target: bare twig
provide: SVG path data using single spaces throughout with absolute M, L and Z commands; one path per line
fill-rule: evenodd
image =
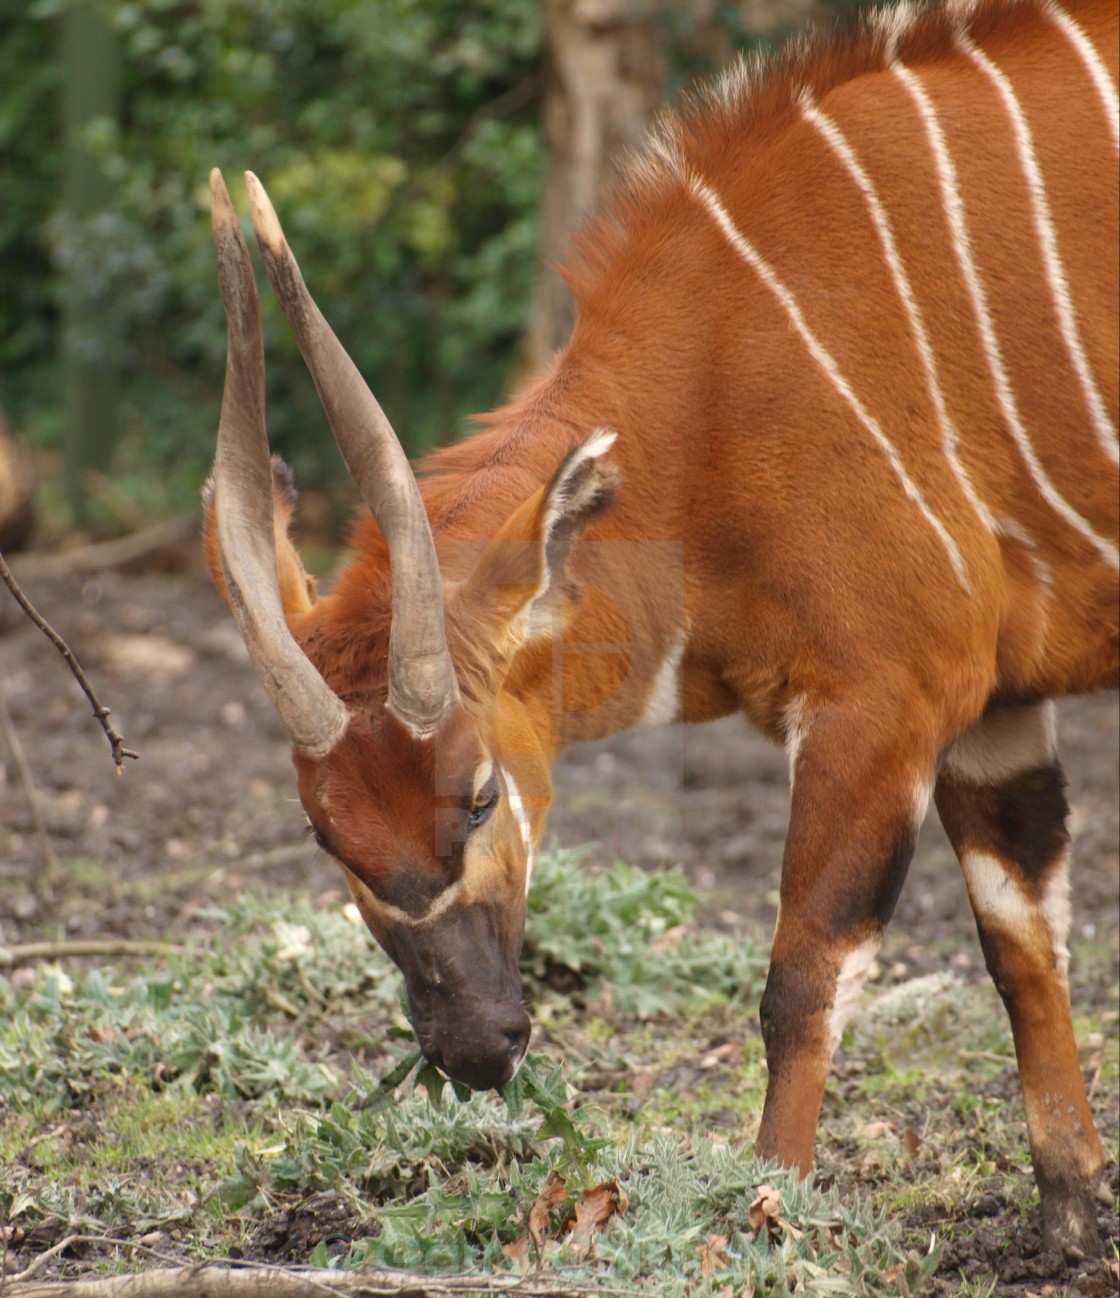
M 455 1275 L 427 1276 L 363 1267 L 346 1271 L 333 1271 L 307 1266 L 281 1267 L 243 1260 L 222 1264 L 173 1265 L 149 1271 L 104 1278 L 83 1278 L 67 1281 L 35 1281 L 45 1264 L 79 1243 L 126 1249 L 161 1262 L 176 1262 L 165 1253 L 137 1241 L 102 1235 L 72 1234 L 35 1258 L 22 1272 L 0 1278 L 0 1298 L 179 1298 L 188 1294 L 193 1298 L 352 1298 L 640 1298 L 637 1289 L 596 1286 L 594 1290 L 566 1285 L 560 1277 Z
M 345 1271 L 239 1263 L 233 1267 L 204 1264 L 171 1267 L 113 1277 L 67 1281 L 36 1281 L 31 1278 L 40 1268 L 39 1263 L 77 1243 L 99 1243 L 115 1247 L 136 1248 L 131 1242 L 108 1237 L 69 1236 L 21 1272 L 0 1284 L 2 1298 L 179 1298 L 189 1294 L 193 1298 L 321 1298 L 327 1294 L 340 1298 L 608 1298 L 612 1295 L 637 1295 L 635 1290 L 573 1288 L 558 1278 L 446 1275 L 429 1277 L 363 1268 Z
M 44 941 L 0 947 L 0 969 L 37 960 L 53 960 L 102 956 L 168 956 L 184 954 L 185 947 L 152 941 L 117 939 L 79 939 L 81 940 Z
M 57 862 L 46 826 L 39 795 L 6 699 L 3 675 L 0 671 L 0 728 L 15 765 L 28 804 L 35 836 L 39 844 L 47 890 L 53 886 L 57 871 Z
M 123 746 L 123 738 L 109 722 L 110 709 L 101 704 L 81 667 L 66 642 L 37 611 L 24 594 L 4 559 L 0 553 L 0 576 L 31 621 L 50 639 L 64 659 L 90 702 L 95 717 L 101 725 L 110 744 L 113 761 L 119 774 L 123 772 L 125 757 L 137 759 L 140 754 Z

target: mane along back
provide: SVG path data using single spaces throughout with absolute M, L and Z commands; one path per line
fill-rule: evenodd
M 773 143 L 798 117 L 803 100 L 819 101 L 835 88 L 902 62 L 916 70 L 954 54 L 961 34 L 977 42 L 1015 16 L 1024 19 L 1047 13 L 1047 0 L 954 0 L 939 4 L 902 2 L 802 34 L 773 51 L 739 56 L 726 70 L 661 112 L 645 143 L 636 152 L 602 215 L 578 234 L 565 275 L 581 304 L 590 298 L 597 283 L 619 259 L 634 231 L 699 175 L 716 180 L 739 171 Z M 1087 5 L 1075 2 L 1065 7 L 1075 13 Z

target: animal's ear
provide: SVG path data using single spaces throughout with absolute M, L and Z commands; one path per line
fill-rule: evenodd
M 588 521 L 611 506 L 619 480 L 618 469 L 600 460 L 616 440 L 615 432 L 601 428 L 564 458 L 548 484 L 537 491 L 512 514 L 485 549 L 470 577 L 455 595 L 456 612 L 468 615 L 483 635 L 492 628 L 496 664 L 499 680 L 520 648 L 535 636 L 553 634 L 572 591 L 565 570 L 570 548 Z
M 274 455 L 271 460 L 272 474 L 272 504 L 274 539 L 279 589 L 284 613 L 287 618 L 310 609 L 317 599 L 316 580 L 307 574 L 289 534 L 289 529 L 298 497 L 292 472 L 280 457 Z M 204 552 L 211 577 L 223 600 L 229 605 L 229 597 L 218 549 L 216 512 L 220 505 L 216 500 L 215 483 L 211 475 L 202 491 Z

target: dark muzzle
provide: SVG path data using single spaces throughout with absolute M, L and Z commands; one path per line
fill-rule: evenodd
M 425 1020 L 417 1013 L 417 1034 L 425 1058 L 452 1078 L 476 1090 L 500 1089 L 512 1078 L 526 1051 L 531 1030 L 529 1018 L 519 1001 L 514 1006 L 454 1004 Z

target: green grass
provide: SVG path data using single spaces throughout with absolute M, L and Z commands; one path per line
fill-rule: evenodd
M 1027 1208 L 1033 1197 L 1021 1107 L 1005 1100 L 1014 1081 L 1009 1036 L 993 990 L 944 974 L 869 989 L 862 1018 L 845 1039 L 822 1117 L 820 1148 L 827 1191 L 756 1162 L 750 1148 L 766 1086 L 756 1008 L 765 973 L 765 954 L 737 937 L 696 928 L 694 901 L 678 872 L 653 877 L 623 866 L 585 878 L 566 856 L 542 861 L 527 930 L 524 974 L 538 1025 L 532 1054 L 505 1096 L 467 1096 L 419 1061 L 399 999 L 398 976 L 360 927 L 293 894 L 241 899 L 194 916 L 190 948 L 163 961 L 39 966 L 30 986 L 0 978 L 0 1205 L 16 1248 L 33 1252 L 75 1231 L 138 1239 L 158 1231 L 163 1251 L 203 1259 L 265 1252 L 269 1223 L 278 1212 L 304 1221 L 301 1259 L 352 1267 L 366 1261 L 421 1270 L 509 1270 L 525 1238 L 529 1210 L 551 1174 L 564 1177 L 565 1194 L 552 1209 L 543 1266 L 563 1266 L 567 1282 L 654 1285 L 661 1298 L 740 1292 L 749 1279 L 764 1294 L 868 1295 L 924 1292 L 939 1253 L 930 1236 L 967 1228 L 969 1204 L 992 1183 Z M 561 1227 L 592 1187 L 607 1184 L 627 1203 L 583 1254 Z M 751 1229 L 751 1206 L 762 1183 L 782 1190 L 774 1223 Z M 65 1264 L 72 1270 L 129 1265 L 127 1255 L 107 1246 Z M 1116 1076 L 1115 1041 L 1106 1044 L 1101 1084 Z M 907 1126 L 920 1138 L 917 1153 L 901 1139 Z M 320 1224 L 317 1205 L 335 1204 Z

